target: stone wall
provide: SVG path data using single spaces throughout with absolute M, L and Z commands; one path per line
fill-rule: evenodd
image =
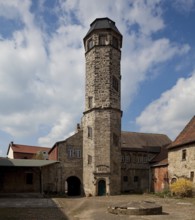
M 173 178 L 186 177 L 190 179 L 193 171 L 195 174 L 195 144 L 191 144 L 193 145 L 189 145 L 181 147 L 170 149 L 169 148 L 168 157 L 168 161 L 169 165 L 168 168 L 170 182 Z M 182 159 L 182 151 L 185 150 L 186 150 L 186 159 Z M 193 178 L 193 182 L 195 183 L 195 178 Z

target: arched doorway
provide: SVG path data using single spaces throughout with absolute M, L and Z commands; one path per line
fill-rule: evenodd
M 98 183 L 98 196 L 102 196 L 106 194 L 106 184 L 105 180 L 100 180 Z
M 68 196 L 77 196 L 81 195 L 81 184 L 80 179 L 75 176 L 70 176 L 72 177 L 67 178 L 67 192 Z

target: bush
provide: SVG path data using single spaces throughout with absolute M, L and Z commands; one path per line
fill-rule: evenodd
M 179 179 L 175 182 L 170 185 L 170 190 L 173 196 L 174 195 L 180 197 L 191 197 L 193 192 L 193 183 L 191 181 L 184 178 L 181 178 Z

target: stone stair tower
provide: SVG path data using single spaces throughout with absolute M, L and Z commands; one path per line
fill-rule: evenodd
M 115 25 L 115 22 L 107 18 L 98 18 L 91 23 L 89 31 L 84 38 L 84 42 L 86 63 L 85 106 L 85 110 L 83 114 L 82 124 L 83 130 L 83 186 L 86 196 L 93 195 L 111 195 L 120 194 L 121 188 L 121 119 L 122 115 L 121 106 L 121 79 L 120 66 L 122 42 L 122 36 Z

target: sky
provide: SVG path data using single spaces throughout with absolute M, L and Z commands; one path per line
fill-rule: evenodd
M 11 141 L 18 144 L 52 147 L 58 141 L 64 140 L 75 132 L 76 124 L 80 122 L 84 110 L 85 76 L 85 53 L 83 45 L 83 39 L 89 29 L 91 24 L 96 18 L 107 17 L 115 21 L 117 27 L 123 36 L 123 41 L 121 65 L 122 85 L 122 107 L 123 112 L 122 125 L 122 130 L 128 131 L 166 134 L 173 141 L 195 113 L 195 9 L 195 0 L 70 0 L 0 0 L 0 156 L 6 156 L 8 146 Z

